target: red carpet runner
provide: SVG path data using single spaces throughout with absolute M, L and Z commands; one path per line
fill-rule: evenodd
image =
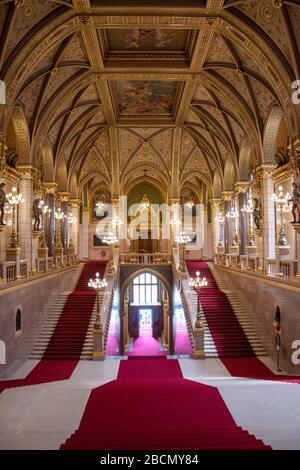
M 285 375 L 276 375 L 257 358 L 226 296 L 218 287 L 207 263 L 202 261 L 187 261 L 187 266 L 190 276 L 194 277 L 197 270 L 199 270 L 202 277 L 206 277 L 208 282 L 208 286 L 202 289 L 199 294 L 201 303 L 205 317 L 216 347 L 219 356 L 226 368 L 233 377 L 241 377 L 255 379 L 286 381 L 293 383 L 300 383 L 300 379 L 296 377 Z
M 0 381 L 0 392 L 7 388 L 30 385 L 48 382 L 68 379 L 70 377 L 78 363 L 84 343 L 91 317 L 96 297 L 95 291 L 89 288 L 87 284 L 89 279 L 99 272 L 102 278 L 107 263 L 89 262 L 84 267 L 80 277 L 74 290 L 68 297 L 66 303 L 51 337 L 42 359 L 32 371 L 28 375 L 25 379 Z
M 78 430 L 61 446 L 61 450 L 148 450 L 195 449 L 200 450 L 221 449 L 271 449 L 246 431 L 236 425 L 217 389 L 212 387 L 183 379 L 178 360 L 156 359 L 121 360 L 118 379 L 97 388 L 92 391 Z
M 206 320 L 219 356 L 220 357 L 235 357 L 256 356 L 236 316 L 225 294 L 219 289 L 211 272 L 206 262 L 192 262 L 187 262 L 187 267 L 191 277 L 194 277 L 197 270 L 201 272 L 201 277 L 206 277 L 208 282 L 208 286 L 200 290 L 198 293 Z

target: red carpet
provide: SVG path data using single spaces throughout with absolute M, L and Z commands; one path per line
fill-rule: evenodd
M 220 291 L 210 270 L 206 262 L 196 261 L 188 261 L 186 264 L 190 274 L 193 278 L 198 269 L 202 277 L 206 277 L 208 282 L 208 286 L 202 289 L 199 294 L 203 310 L 217 350 L 220 358 L 231 376 L 263 380 L 272 380 L 296 383 L 300 383 L 300 379 L 296 377 L 285 375 L 276 375 L 257 358 L 246 336 L 243 331 L 235 314 L 225 294 Z
M 84 267 L 74 291 L 69 296 L 45 351 L 43 359 L 75 359 L 79 360 L 86 336 L 94 306 L 96 299 L 96 293 L 94 289 L 88 287 L 88 282 L 90 278 L 94 277 L 97 271 L 102 279 L 106 265 L 105 263 L 87 263 Z
M 178 320 L 176 317 L 176 327 L 175 348 L 175 354 L 180 355 L 191 355 L 192 353 L 192 348 L 189 336 L 187 329 L 186 322 L 184 321 Z
M 89 279 L 99 272 L 102 277 L 105 270 L 106 264 L 90 262 L 85 265 L 74 291 L 68 297 L 65 305 L 42 359 L 25 379 L 0 381 L 0 392 L 7 388 L 16 387 L 69 379 L 78 363 L 90 321 L 96 296 L 95 292 L 88 288 L 87 284 Z
M 155 339 L 152 335 L 152 331 L 140 331 L 140 336 L 136 339 L 133 340 L 133 351 L 128 352 L 128 356 L 156 356 L 165 355 L 168 353 L 165 351 L 160 351 L 160 346 L 159 341 Z
M 199 270 L 202 277 L 206 277 L 209 285 L 198 292 L 205 317 L 216 347 L 219 357 L 237 357 L 256 356 L 225 294 L 219 289 L 211 272 L 206 262 L 196 261 L 188 261 L 187 266 L 190 276 L 195 278 L 195 272 Z
M 121 362 L 120 369 L 117 380 L 111 382 L 92 391 L 78 430 L 61 446 L 62 450 L 122 450 L 129 449 L 133 450 L 209 449 L 271 449 L 246 431 L 236 425 L 217 389 L 183 379 L 178 361 L 164 359 L 130 360 Z

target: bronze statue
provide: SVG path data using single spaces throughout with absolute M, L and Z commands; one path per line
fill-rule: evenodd
M 40 231 L 42 227 L 42 209 L 40 203 L 41 202 L 40 199 L 35 199 L 33 203 L 33 212 L 34 222 L 34 226 L 33 230 L 36 231 Z
M 259 230 L 261 227 L 261 206 L 260 201 L 256 198 L 254 198 L 253 201 L 253 216 L 254 220 L 255 228 Z
M 6 194 L 4 190 L 5 183 L 2 182 L 0 185 L 0 225 L 5 225 L 4 220 L 4 210 L 6 199 Z
M 292 206 L 293 222 L 291 223 L 300 223 L 300 190 L 297 183 L 293 182 L 292 185 L 292 193 L 291 198 L 288 202 L 288 203 L 292 202 Z

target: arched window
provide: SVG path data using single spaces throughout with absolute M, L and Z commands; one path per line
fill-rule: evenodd
M 16 324 L 15 329 L 16 327 L 16 333 L 18 333 L 22 331 L 22 316 L 20 308 L 18 308 L 16 314 Z
M 159 292 L 158 285 L 158 281 L 157 277 L 149 273 L 145 273 L 138 276 L 133 280 L 133 303 L 141 305 L 154 304 L 159 302 L 159 298 L 158 296 Z

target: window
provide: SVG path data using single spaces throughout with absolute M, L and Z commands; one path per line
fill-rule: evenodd
M 133 282 L 133 303 L 141 305 L 142 304 L 154 304 L 159 302 L 158 293 L 159 293 L 158 286 L 158 281 L 157 277 L 149 273 L 145 273 L 135 278 Z
M 22 330 L 22 316 L 20 308 L 18 308 L 16 314 L 16 324 L 15 329 L 16 333 L 20 333 Z

